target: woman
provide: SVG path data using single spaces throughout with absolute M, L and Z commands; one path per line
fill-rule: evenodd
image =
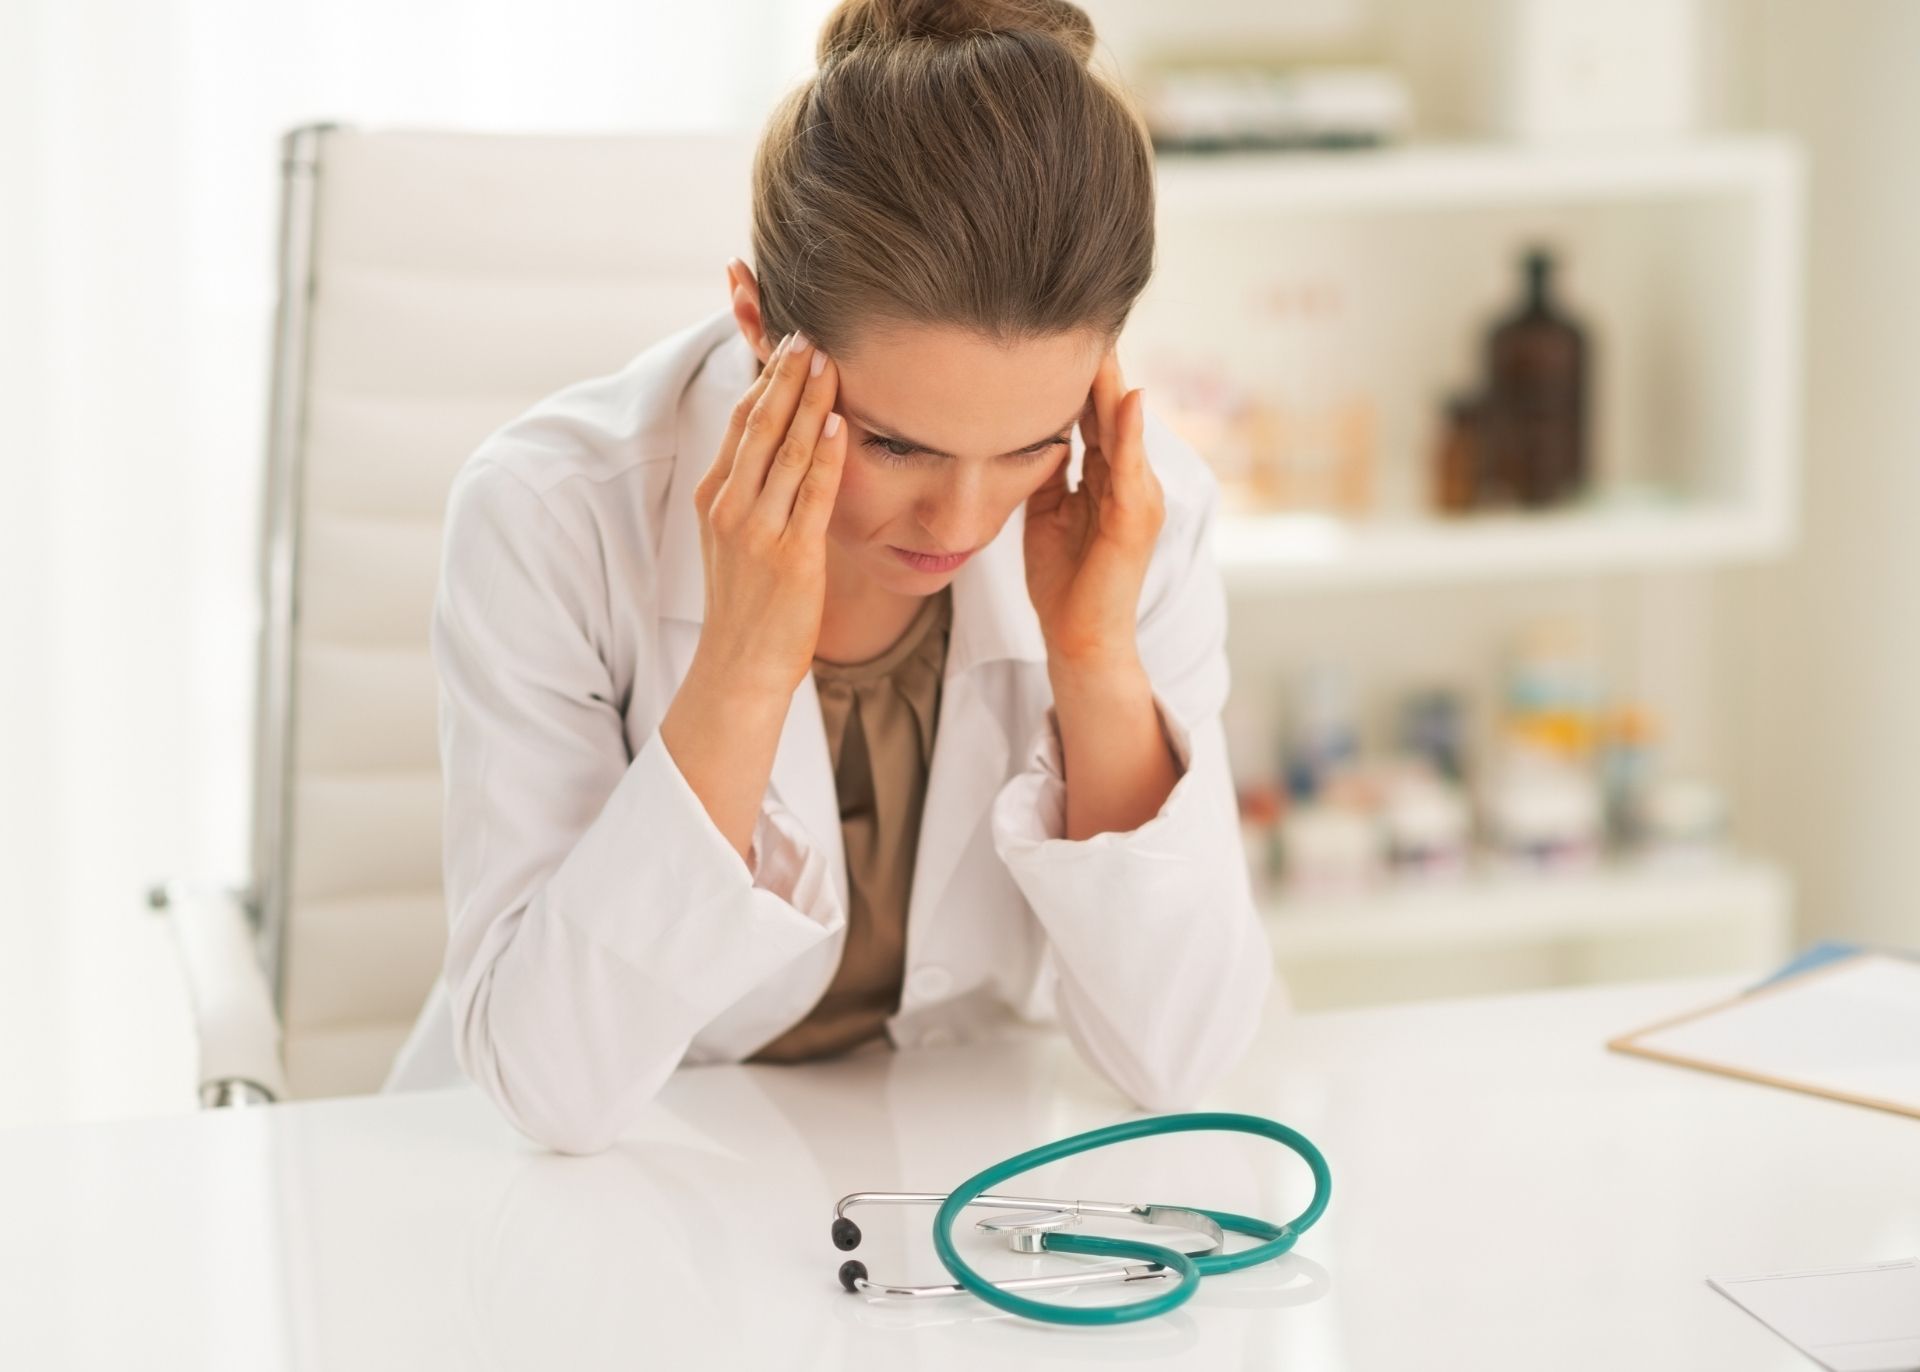
M 619 373 L 571 386 L 488 438 L 451 490 L 431 639 L 440 685 L 448 942 L 443 990 L 395 1072 L 402 1086 L 465 1069 L 525 1134 L 567 1153 L 604 1149 L 682 1061 L 782 1061 L 978 1037 L 1010 1019 L 1058 1018 L 1083 1056 L 1143 1107 L 1185 1103 L 1246 1051 L 1272 980 L 1270 953 L 1249 894 L 1219 716 L 1226 692 L 1223 594 L 1207 548 L 1215 492 L 1203 463 L 1126 388 L 1112 346 L 1152 269 L 1153 167 L 1141 125 L 1122 96 L 1087 69 L 1095 35 L 1081 10 L 1060 0 L 848 0 L 825 22 L 816 74 L 775 112 L 754 162 L 753 246 L 759 270 L 728 262 L 729 309 L 646 350 Z M 1078 482 L 1068 480 L 1075 426 L 1085 445 Z

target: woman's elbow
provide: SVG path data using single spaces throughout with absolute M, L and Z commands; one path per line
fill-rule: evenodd
M 563 1092 L 533 1088 L 531 1074 L 495 1071 L 482 1085 L 512 1126 L 535 1144 L 565 1155 L 584 1156 L 602 1153 L 614 1145 L 629 1126 L 636 1109 L 654 1094 L 650 1089 L 638 1100 L 634 1091 L 617 1092 L 590 1088 L 581 1083 Z
M 648 1100 L 655 1095 L 673 1066 L 670 1060 L 664 1069 L 634 1072 L 635 1063 L 595 1062 L 587 1052 L 543 1051 L 538 1029 L 503 1032 L 483 1003 L 473 1006 L 456 1037 L 456 1055 L 465 1074 L 491 1098 L 511 1126 L 533 1142 L 558 1153 L 583 1156 L 604 1152 L 616 1142 Z
M 1238 967 L 1231 986 L 1222 986 L 1204 1014 L 1195 1020 L 1184 1035 L 1154 1035 L 1160 1050 L 1141 1053 L 1119 1084 L 1144 1110 L 1159 1112 L 1192 1109 L 1210 1091 L 1244 1062 L 1270 1010 L 1270 994 L 1277 981 L 1270 960 L 1262 959 Z

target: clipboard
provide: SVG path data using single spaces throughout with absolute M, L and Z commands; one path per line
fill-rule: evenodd
M 1920 1119 L 1920 962 L 1865 950 L 1788 979 L 1752 989 L 1723 1002 L 1609 1039 L 1610 1050 L 1887 1111 Z

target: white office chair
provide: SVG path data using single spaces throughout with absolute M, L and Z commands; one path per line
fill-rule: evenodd
M 564 384 L 615 370 L 647 345 L 724 305 L 724 261 L 747 254 L 751 139 L 744 135 L 534 135 L 364 129 L 320 123 L 283 136 L 280 280 L 265 488 L 250 881 L 237 891 L 167 881 L 151 893 L 178 933 L 199 1025 L 201 1101 L 220 1104 L 377 1091 L 438 974 L 444 943 L 436 684 L 427 644 L 446 494 L 454 472 L 485 436 Z

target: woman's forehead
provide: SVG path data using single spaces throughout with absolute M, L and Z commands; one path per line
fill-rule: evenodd
M 1020 450 L 1052 437 L 1078 417 L 1102 356 L 1101 340 L 1093 333 L 1061 334 L 1004 345 L 956 329 L 904 328 L 870 336 L 850 351 L 834 356 L 840 372 L 840 408 L 853 422 L 887 437 L 951 455 L 993 455 Z

